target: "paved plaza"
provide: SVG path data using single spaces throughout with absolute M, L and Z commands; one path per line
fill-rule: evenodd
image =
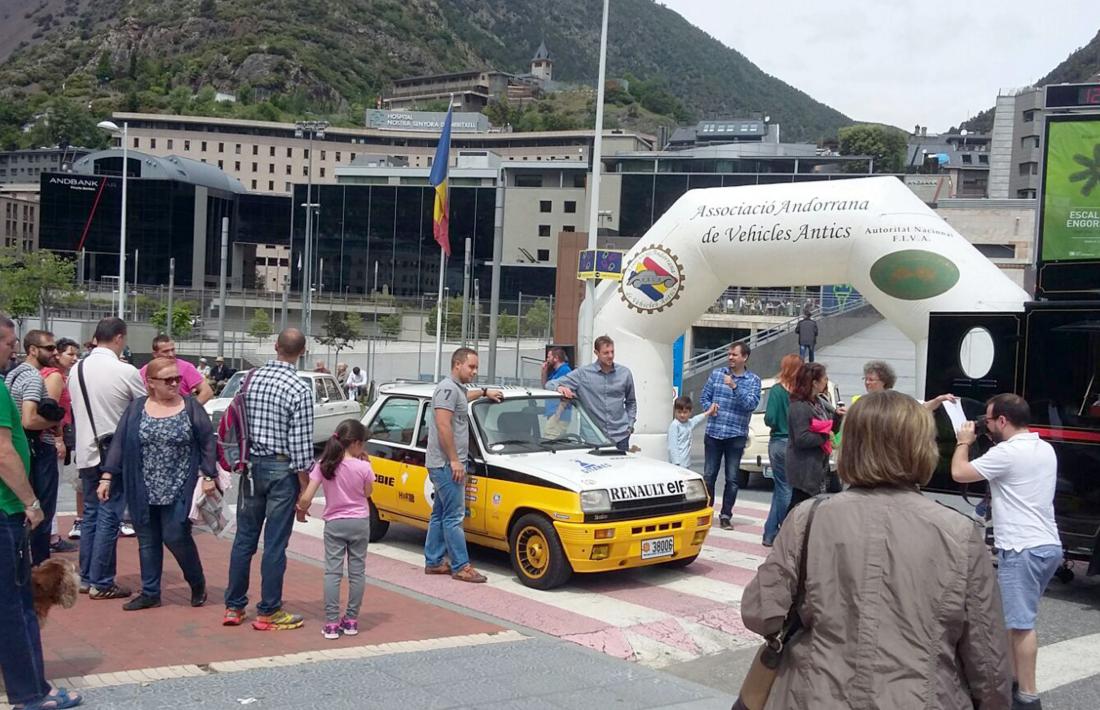
M 732 532 L 713 528 L 698 560 L 686 569 L 645 568 L 598 575 L 577 575 L 566 587 L 542 592 L 519 584 L 504 553 L 473 546 L 470 557 L 490 581 L 474 586 L 422 574 L 424 533 L 396 523 L 368 552 L 368 586 L 359 636 L 326 642 L 320 635 L 322 608 L 322 502 L 315 501 L 311 522 L 294 526 L 285 592 L 287 608 L 307 616 L 304 630 L 264 633 L 219 625 L 232 528 L 221 538 L 196 534 L 209 583 L 210 601 L 202 610 L 188 607 L 187 587 L 170 556 L 166 556 L 163 608 L 123 613 L 122 602 L 81 599 L 73 610 L 54 609 L 43 633 L 48 678 L 86 693 L 89 708 L 253 707 L 258 708 L 729 708 L 760 639 L 742 627 L 739 605 L 741 595 L 768 551 L 759 543 L 771 493 L 765 488 L 752 488 L 739 495 Z M 1045 708 L 1084 710 L 1100 708 L 1100 652 L 1100 578 L 1084 578 L 1080 566 L 1077 579 L 1069 584 L 1054 581 L 1041 604 L 1039 682 Z M 891 360 L 899 372 L 899 390 L 912 385 L 913 347 L 894 327 L 881 323 L 818 353 L 847 398 L 861 390 L 862 351 Z M 120 582 L 138 588 L 137 540 L 124 538 L 118 542 Z M 73 509 L 72 491 L 62 487 L 61 510 Z M 960 498 L 937 496 L 941 501 L 967 512 Z M 259 586 L 257 555 L 253 572 L 253 597 Z M 701 471 L 702 451 L 699 445 L 694 467 Z

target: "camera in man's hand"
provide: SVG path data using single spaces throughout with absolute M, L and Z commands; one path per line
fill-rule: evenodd
M 36 409 L 40 417 L 52 422 L 61 422 L 65 416 L 65 411 L 56 400 L 46 397 L 37 403 Z

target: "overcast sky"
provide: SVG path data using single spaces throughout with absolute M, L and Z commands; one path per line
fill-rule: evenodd
M 896 0 L 774 0 L 766 3 L 726 0 L 657 0 L 749 59 L 763 70 L 855 119 L 883 122 L 909 130 L 918 123 L 938 133 L 993 105 L 999 89 L 1027 86 L 1048 73 L 1076 49 L 1088 43 L 1100 28 L 1100 0 L 986 0 L 976 3 L 941 0 L 903 2 Z

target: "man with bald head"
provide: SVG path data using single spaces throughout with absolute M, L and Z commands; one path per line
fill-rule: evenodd
M 308 471 L 312 463 L 314 423 L 312 389 L 298 375 L 296 364 L 306 347 L 306 339 L 299 329 L 287 328 L 280 333 L 275 344 L 276 358 L 246 375 L 242 385 L 250 443 L 249 454 L 250 471 L 241 480 L 236 517 L 236 531 L 231 554 L 228 582 L 225 593 L 226 609 L 222 624 L 239 627 L 246 617 L 251 559 L 257 551 L 261 528 L 264 536 L 261 570 L 261 591 L 253 629 L 268 631 L 297 629 L 303 625 L 303 616 L 282 609 L 283 580 L 286 567 L 286 551 L 295 517 L 295 507 L 301 488 L 307 485 Z

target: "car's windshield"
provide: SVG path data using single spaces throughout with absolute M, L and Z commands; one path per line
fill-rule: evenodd
M 244 377 L 246 376 L 248 371 L 244 370 L 235 373 L 228 381 L 219 395 L 219 397 L 228 398 L 234 397 L 240 387 Z
M 540 397 L 509 398 L 497 403 L 481 399 L 472 406 L 473 415 L 489 453 L 505 453 L 564 448 L 589 448 L 612 445 L 611 441 L 594 423 L 578 402 L 564 400 L 556 396 L 548 395 Z

